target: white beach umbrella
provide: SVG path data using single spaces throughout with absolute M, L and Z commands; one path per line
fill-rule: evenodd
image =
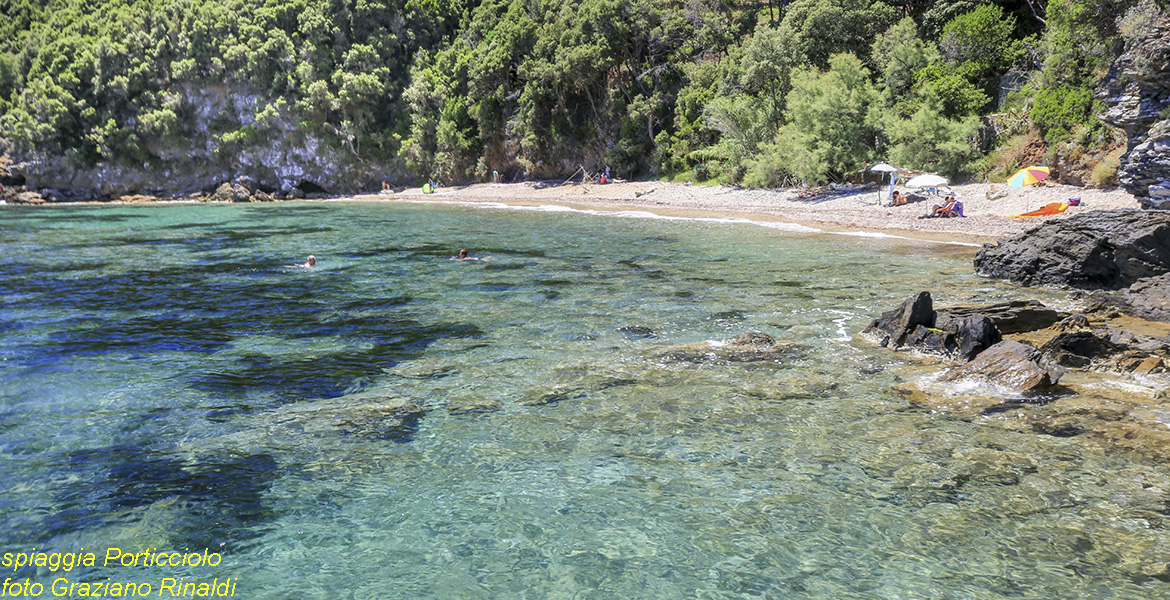
M 891 189 L 890 193 L 892 196 L 893 181 L 895 180 L 896 174 L 900 169 L 884 162 L 879 162 L 879 163 L 869 166 L 867 170 L 883 173 L 891 173 Z M 881 199 L 881 190 L 879 184 L 878 195 L 878 202 L 880 205 Z
M 925 174 L 913 178 L 905 183 L 906 187 L 936 187 L 948 184 L 948 180 L 941 176 L 933 174 Z

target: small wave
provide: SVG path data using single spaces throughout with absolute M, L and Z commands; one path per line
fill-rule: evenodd
M 537 206 L 515 205 L 497 202 L 449 201 L 410 199 L 403 199 L 399 202 L 422 204 L 441 204 L 468 207 L 509 210 L 572 213 L 609 217 L 662 220 L 685 222 L 703 222 L 720 224 L 749 225 L 786 232 L 897 240 L 945 245 L 952 245 L 979 248 L 981 244 L 968 242 L 931 240 L 878 232 L 840 231 L 831 231 L 795 223 L 756 220 L 739 217 L 696 217 L 663 215 L 647 211 L 628 210 L 616 211 L 589 209 L 581 209 L 560 205 L 541 205 Z

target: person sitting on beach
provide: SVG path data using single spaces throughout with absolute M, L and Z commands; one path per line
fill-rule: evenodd
M 457 256 L 453 256 L 448 260 L 459 261 L 477 261 L 481 259 L 474 257 L 470 257 L 468 251 L 465 249 L 460 249 Z
M 901 206 L 907 204 L 907 198 L 903 193 L 899 191 L 894 191 L 890 205 L 891 206 Z
M 958 216 L 955 207 L 956 201 L 953 196 L 947 196 L 943 205 L 933 205 L 931 214 L 923 216 L 925 218 L 952 217 Z

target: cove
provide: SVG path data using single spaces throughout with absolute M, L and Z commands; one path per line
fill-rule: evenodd
M 938 304 L 1003 302 L 1020 290 L 972 275 L 973 249 L 905 240 L 826 235 L 731 222 L 544 211 L 357 202 L 323 204 L 7 207 L 0 211 L 5 259 L 0 268 L 0 543 L 6 551 L 96 549 L 209 549 L 224 556 L 218 567 L 74 569 L 70 581 L 232 581 L 244 597 L 467 598 L 1163 598 L 1170 539 L 1162 525 L 1170 505 L 1170 469 L 1080 436 L 1063 437 L 995 426 L 1007 413 L 963 419 L 910 406 L 894 389 L 924 369 L 915 358 L 861 343 L 855 336 L 877 314 L 918 290 L 931 289 Z M 726 340 L 748 332 L 764 332 L 793 346 L 770 360 L 678 359 L 670 347 Z M 1058 307 L 1068 300 L 1059 292 L 1029 289 L 1029 295 Z M 286 268 L 310 254 L 320 261 L 316 269 Z M 461 247 L 487 261 L 449 261 Z M 49 573 L 13 575 L 50 585 Z

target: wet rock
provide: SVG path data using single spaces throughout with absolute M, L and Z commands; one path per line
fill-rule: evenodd
M 931 296 L 928 291 L 922 291 L 908 298 L 897 308 L 886 312 L 872 322 L 862 333 L 876 340 L 880 345 L 898 348 L 904 346 L 907 339 L 918 327 L 932 328 L 935 323 L 935 313 Z
M 439 379 L 457 372 L 457 364 L 452 359 L 429 357 L 420 359 L 401 362 L 393 367 L 385 370 L 387 374 L 403 378 L 420 379 Z
M 1151 320 L 1170 321 L 1170 274 L 1164 274 L 1159 276 L 1140 279 L 1127 289 L 1116 296 L 1117 303 L 1124 312 L 1133 316 Z
M 301 188 L 297 187 L 293 187 L 288 193 L 288 197 L 291 199 L 305 199 L 305 192 Z
M 1029 421 L 1032 427 L 1034 432 L 1057 437 L 1071 437 L 1080 435 L 1087 430 L 1083 421 L 1072 416 L 1057 417 L 1049 415 L 1044 415 L 1033 418 Z
M 987 348 L 1000 341 L 1001 335 L 992 318 L 984 314 L 975 312 L 973 308 L 948 309 L 935 312 L 929 292 L 919 292 L 905 301 L 896 309 L 886 312 L 872 322 L 862 333 L 882 345 L 896 349 L 907 348 L 926 353 L 957 357 L 962 360 L 969 360 Z
M 1098 426 L 1092 431 L 1093 435 L 1099 437 L 1113 446 L 1163 461 L 1170 460 L 1170 431 L 1166 431 L 1167 424 L 1158 422 L 1156 428 L 1133 422 L 1121 421 L 1104 423 Z
M 1007 302 L 973 306 L 949 307 L 938 311 L 938 321 L 953 317 L 959 318 L 974 315 L 984 315 L 990 318 L 1001 334 L 1010 334 L 1035 331 L 1049 327 L 1063 318 L 1063 314 L 1048 308 L 1037 300 L 1014 300 Z M 935 324 L 938 328 L 947 329 L 943 325 Z
M 697 362 L 725 361 L 730 362 L 742 362 L 773 361 L 792 356 L 800 352 L 803 346 L 793 342 L 778 341 L 766 334 L 754 332 L 741 335 L 735 338 L 721 342 L 702 342 L 677 345 L 651 351 L 659 358 L 676 361 Z
M 1170 350 L 1170 339 L 1164 338 L 1152 338 L 1134 345 L 1133 348 L 1140 351 L 1149 352 L 1157 352 Z
M 1069 316 L 1057 323 L 1054 330 L 1064 332 L 1086 331 L 1091 328 L 1088 318 L 1082 314 L 1075 314 Z
M 496 411 L 501 408 L 500 402 L 494 399 L 476 395 L 469 395 L 450 399 L 447 404 L 448 413 L 455 415 L 482 414 Z
M 960 360 L 969 361 L 985 350 L 1002 340 L 1001 333 L 993 319 L 985 315 L 979 314 L 968 316 L 953 320 L 953 315 L 945 319 L 940 312 L 935 324 L 938 329 L 952 331 L 957 342 L 957 347 L 954 352 Z
M 1043 391 L 1055 386 L 1063 374 L 1063 370 L 1058 366 L 1046 364 L 1038 350 L 1020 342 L 1011 339 L 1002 341 L 983 352 L 973 360 L 948 372 L 944 379 L 951 381 L 962 379 L 978 379 L 1019 392 L 1026 393 Z
M 586 395 L 586 391 L 574 386 L 562 384 L 530 390 L 520 399 L 519 404 L 526 406 L 541 406 L 558 402 L 570 399 L 582 398 Z
M 1135 344 L 1139 341 L 1130 331 L 1108 328 L 1104 331 L 1108 336 L 1110 342 L 1117 345 L 1127 345 Z
M 254 202 L 271 202 L 275 201 L 275 198 L 262 190 L 257 190 L 253 195 L 251 199 Z
M 1045 357 L 1059 365 L 1067 367 L 1084 368 L 1088 367 L 1096 360 L 1104 360 L 1127 349 L 1124 345 L 1118 344 L 1098 335 L 1092 331 L 1074 331 L 1061 333 L 1044 344 L 1040 350 Z

